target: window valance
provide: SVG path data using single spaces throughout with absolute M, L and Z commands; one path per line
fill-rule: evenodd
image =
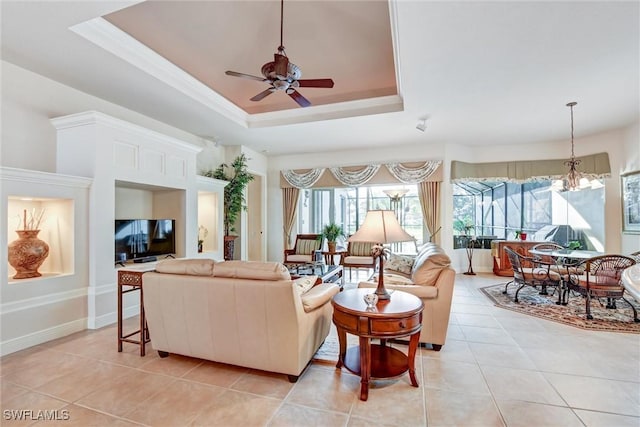
M 451 182 L 472 181 L 498 181 L 521 182 L 546 179 L 560 179 L 566 175 L 568 169 L 565 163 L 568 159 L 552 159 L 544 160 L 500 162 L 482 163 L 468 163 L 457 161 L 451 161 Z M 577 170 L 585 177 L 592 179 L 597 178 L 606 178 L 611 176 L 611 171 L 608 153 L 600 153 L 576 158 L 581 161 Z
M 282 170 L 281 175 L 281 188 L 324 188 L 355 187 L 366 184 L 373 184 L 377 185 L 401 183 L 410 184 L 428 181 L 442 182 L 442 160 L 434 160 L 433 161 L 383 164 L 372 164 L 361 166 L 333 167 L 327 169 L 332 173 L 324 173 L 326 168 L 320 168 L 301 170 Z

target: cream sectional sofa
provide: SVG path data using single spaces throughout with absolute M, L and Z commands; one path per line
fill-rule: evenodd
M 153 347 L 163 357 L 173 353 L 261 370 L 287 374 L 292 382 L 300 375 L 329 333 L 332 315 L 331 298 L 340 290 L 336 284 L 322 283 L 315 286 L 316 277 L 305 277 L 292 281 L 288 271 L 281 263 L 236 261 L 217 262 L 200 259 L 177 259 L 158 262 L 155 272 L 146 273 L 143 277 L 143 296 L 145 312 Z
M 417 296 L 423 301 L 425 307 L 423 313 L 422 328 L 420 336 L 420 343 L 431 344 L 434 350 L 439 351 L 445 342 L 449 320 L 455 277 L 455 272 L 450 266 L 451 262 L 449 257 L 438 245 L 431 243 L 424 244 L 415 257 L 391 255 L 384 266 L 384 283 L 387 290 L 401 290 Z M 359 287 L 373 288 L 377 287 L 377 274 L 368 281 L 359 283 Z

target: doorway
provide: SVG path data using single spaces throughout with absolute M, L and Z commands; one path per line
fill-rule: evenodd
M 265 239 L 264 238 L 264 216 L 263 189 L 264 177 L 253 173 L 254 180 L 250 182 L 247 188 L 247 237 L 246 241 L 247 245 L 247 260 L 252 261 L 265 261 L 264 254 Z

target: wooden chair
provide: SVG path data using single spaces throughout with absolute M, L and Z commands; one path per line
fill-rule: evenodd
M 347 249 L 341 254 L 340 263 L 345 269 L 349 267 L 349 278 L 351 281 L 351 268 L 359 268 L 376 269 L 376 260 L 372 255 L 371 250 L 372 246 L 376 245 L 376 242 L 348 242 Z
M 584 274 L 569 274 L 567 280 L 568 289 L 577 293 L 585 297 L 585 304 L 586 318 L 590 320 L 593 319 L 590 308 L 591 298 L 607 298 L 606 308 L 616 309 L 616 299 L 622 299 L 629 304 L 633 311 L 635 322 L 640 322 L 635 308 L 624 296 L 624 288 L 621 282 L 621 277 L 623 270 L 636 264 L 636 260 L 628 256 L 615 255 L 604 255 L 591 258 L 584 262 Z
M 558 290 L 558 304 L 562 304 L 562 294 L 559 290 L 562 288 L 562 276 L 551 268 L 553 264 L 522 255 L 508 247 L 504 248 L 513 270 L 514 276 L 513 282 L 519 286 L 515 294 L 514 301 L 519 303 L 518 296 L 520 290 L 526 286 L 530 286 L 536 288 L 540 287 L 540 295 L 548 295 L 547 289 L 552 287 Z M 507 286 L 505 286 L 504 294 L 507 294 Z
M 314 258 L 315 252 L 321 250 L 323 242 L 323 237 L 319 234 L 298 234 L 293 248 L 291 249 L 285 249 L 284 254 L 284 264 L 295 264 L 293 265 L 309 264 L 314 262 Z

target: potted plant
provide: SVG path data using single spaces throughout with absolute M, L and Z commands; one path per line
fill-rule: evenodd
M 344 237 L 345 235 L 343 228 L 339 225 L 333 222 L 325 225 L 322 230 L 321 237 L 325 238 L 327 239 L 328 247 L 329 252 L 335 252 L 336 246 L 336 241 L 338 237 Z
M 235 226 L 237 220 L 242 210 L 247 209 L 244 191 L 249 183 L 255 178 L 248 172 L 247 159 L 246 155 L 242 153 L 234 159 L 232 163 L 229 165 L 223 163 L 214 170 L 205 172 L 205 176 L 230 182 L 224 187 L 224 206 L 223 210 L 224 238 L 224 260 L 233 260 L 234 244 L 237 235 L 230 234 L 236 231 Z

